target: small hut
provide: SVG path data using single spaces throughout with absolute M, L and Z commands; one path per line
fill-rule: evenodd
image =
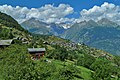
M 0 48 L 6 47 L 10 46 L 13 42 L 13 40 L 0 40 Z
M 28 52 L 31 54 L 31 58 L 34 59 L 40 59 L 41 56 L 42 58 L 45 54 L 46 49 L 44 48 L 28 48 Z

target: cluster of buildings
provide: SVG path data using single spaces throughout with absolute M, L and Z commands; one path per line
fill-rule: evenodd
M 32 60 L 36 60 L 39 59 L 45 55 L 46 49 L 45 48 L 28 48 L 27 50 L 28 50 L 29 53 L 31 55 L 31 58 Z M 78 44 L 74 43 L 74 42 L 68 42 L 67 44 L 66 42 L 62 42 L 62 41 L 50 42 L 50 43 L 46 41 L 46 42 L 43 42 L 43 44 L 47 44 L 47 45 L 50 44 L 50 45 L 60 45 L 61 47 L 67 47 L 68 49 L 71 49 L 74 50 L 77 49 L 77 46 Z M 14 40 L 13 39 L 10 39 L 10 40 L 0 40 L 0 48 L 4 48 L 10 46 L 11 44 L 14 44 Z M 104 58 L 105 57 L 105 58 L 111 58 L 112 57 L 106 54 L 102 54 L 98 56 Z M 91 53 L 92 53 L 92 50 L 91 50 Z M 81 45 L 80 43 L 79 45 Z M 69 48 L 68 47 L 69 47 Z
M 77 49 L 77 44 L 74 42 L 66 42 L 68 43 L 60 41 L 55 41 L 57 42 L 52 42 L 49 44 L 54 45 L 60 45 L 62 47 L 71 48 L 69 49 L 73 50 Z
M 44 48 L 29 48 L 27 49 L 28 51 L 31 55 L 31 59 L 36 60 L 34 59 L 39 59 L 45 55 L 46 49 Z M 43 44 L 47 44 L 56 45 L 60 45 L 61 47 L 65 46 L 63 47 L 70 47 L 70 49 L 74 49 L 72 50 L 77 49 L 77 44 L 73 42 L 68 43 L 60 41 L 55 41 L 57 42 L 53 42 L 47 43 L 49 42 L 43 42 Z M 12 44 L 14 44 L 14 40 L 12 39 L 8 40 L 0 40 L 0 48 L 2 48 L 10 46 Z

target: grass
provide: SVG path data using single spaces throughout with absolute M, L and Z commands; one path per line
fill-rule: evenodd
M 76 66 L 80 69 L 81 73 L 80 75 L 83 79 L 74 78 L 76 79 L 74 80 L 92 80 L 91 74 L 92 75 L 91 73 L 93 72 L 91 70 L 81 66 Z M 72 61 L 66 60 L 68 61 L 64 62 L 57 60 L 55 60 L 51 61 L 55 64 L 57 68 L 63 67 L 64 65 L 73 64 L 74 65 Z
M 91 73 L 92 71 L 84 67 L 80 66 L 77 67 L 81 69 L 81 74 L 80 74 L 83 79 L 86 80 L 92 80 Z
M 0 75 L 0 80 L 5 80 L 1 74 Z

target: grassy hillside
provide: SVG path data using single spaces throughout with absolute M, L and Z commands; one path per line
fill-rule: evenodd
M 0 12 L 0 24 L 8 26 L 11 28 L 15 28 L 21 31 L 24 31 L 24 29 L 19 25 L 17 21 L 10 16 L 6 14 Z
M 2 40 L 7 39 L 13 39 L 17 41 L 17 42 L 21 42 L 19 43 L 25 42 L 29 43 L 31 39 L 30 33 L 22 28 L 18 23 L 17 21 L 16 21 L 10 16 L 0 12 L 0 39 L 4 39 Z
M 31 60 L 30 56 L 27 50 L 27 48 L 30 46 L 28 45 L 24 45 L 14 44 L 4 49 L 0 49 L 0 76 L 2 80 L 8 79 L 6 80 L 19 80 L 23 79 L 28 80 L 34 79 L 35 80 L 41 79 L 39 80 L 57 80 L 55 79 L 62 80 L 95 80 L 97 79 L 116 80 L 119 78 L 120 78 L 120 67 L 119 69 L 120 64 L 119 62 L 120 58 L 115 58 L 112 60 L 108 60 L 105 58 L 96 58 L 88 54 L 84 53 L 84 51 L 70 51 L 65 48 L 62 47 L 49 45 L 41 44 L 42 47 L 46 47 L 47 51 L 45 56 L 39 60 Z M 47 60 L 48 62 L 45 61 Z M 51 47 L 53 48 L 50 48 Z

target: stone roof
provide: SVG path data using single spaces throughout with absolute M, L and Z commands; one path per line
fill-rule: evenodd
M 37 52 L 46 51 L 46 49 L 44 48 L 28 48 L 28 52 Z
M 11 44 L 13 40 L 0 40 L 0 45 L 10 45 Z

